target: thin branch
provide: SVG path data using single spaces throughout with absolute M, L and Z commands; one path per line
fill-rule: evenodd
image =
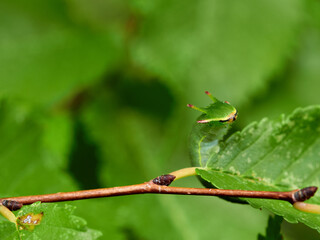
M 305 201 L 314 195 L 318 188 L 313 186 L 301 189 L 285 192 L 258 191 L 238 190 L 217 189 L 203 188 L 168 187 L 175 180 L 189 176 L 196 175 L 196 167 L 193 168 L 184 168 L 166 175 L 163 175 L 147 182 L 141 184 L 118 187 L 87 190 L 70 192 L 62 192 L 51 194 L 24 196 L 18 197 L 0 198 L 0 204 L 11 210 L 18 210 L 24 205 L 31 204 L 38 201 L 43 202 L 55 202 L 70 201 L 86 199 L 107 197 L 127 195 L 152 193 L 155 194 L 165 194 L 188 195 L 220 196 L 269 199 L 282 200 L 292 203 L 295 208 L 303 211 L 304 207 L 309 213 L 314 208 L 316 213 L 319 210 L 315 207 L 309 206 L 311 204 L 304 205 L 294 204 L 296 203 Z
M 170 187 L 163 183 L 162 182 L 154 183 L 155 179 L 141 184 L 109 188 L 104 188 L 70 192 L 63 192 L 51 194 L 37 195 L 15 197 L 1 198 L 2 205 L 6 201 L 7 203 L 14 201 L 24 205 L 31 204 L 38 201 L 43 202 L 55 202 L 70 201 L 86 199 L 107 197 L 127 195 L 152 193 L 153 194 L 165 194 L 188 195 L 220 196 L 240 197 L 249 198 L 253 198 L 272 199 L 288 201 L 292 204 L 299 201 L 305 201 L 314 195 L 318 187 L 311 187 L 285 192 L 256 191 L 238 190 L 215 189 L 205 188 Z M 162 175 L 159 179 L 164 176 L 171 176 L 173 181 L 175 176 L 169 175 Z

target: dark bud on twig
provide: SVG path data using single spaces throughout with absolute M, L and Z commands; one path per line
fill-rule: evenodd
M 308 187 L 301 189 L 297 191 L 293 194 L 293 201 L 296 202 L 302 202 L 307 200 L 313 196 L 317 190 L 318 188 L 314 186 L 309 186 L 311 187 Z
M 2 203 L 2 205 L 8 208 L 9 210 L 14 211 L 18 210 L 22 208 L 23 204 L 19 202 L 11 200 L 3 200 Z
M 176 176 L 168 174 L 169 175 L 162 175 L 152 180 L 153 183 L 159 185 L 163 185 L 168 186 L 173 182 L 176 177 Z

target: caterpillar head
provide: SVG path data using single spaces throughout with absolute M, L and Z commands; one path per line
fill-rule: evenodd
M 237 111 L 228 101 L 222 102 L 217 99 L 207 91 L 205 92 L 212 100 L 214 102 L 207 107 L 205 108 L 199 108 L 193 105 L 189 104 L 187 106 L 193 109 L 203 112 L 203 113 L 200 118 L 197 122 L 200 123 L 218 122 L 225 123 L 230 123 L 236 120 L 237 116 Z

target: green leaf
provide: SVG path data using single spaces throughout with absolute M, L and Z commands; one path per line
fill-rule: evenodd
M 279 116 L 281 114 L 289 114 L 296 108 L 311 105 L 319 104 L 319 97 L 318 90 L 320 87 L 320 82 L 318 77 L 320 74 L 320 48 L 317 47 L 320 45 L 320 1 L 307 1 L 308 7 L 308 13 L 307 11 L 308 20 L 305 27 L 301 33 L 300 42 L 294 56 L 293 60 L 289 62 L 283 71 L 275 76 L 273 84 L 269 86 L 268 91 L 262 94 L 257 92 L 249 107 L 238 106 L 239 113 L 241 114 L 238 124 L 245 126 L 254 120 L 258 120 L 265 117 L 272 118 Z
M 96 239 L 102 235 L 99 231 L 92 230 L 87 228 L 85 220 L 81 218 L 74 215 L 73 214 L 75 207 L 68 205 L 60 206 L 57 204 L 49 203 L 51 204 L 37 202 L 29 206 L 25 206 L 17 213 L 17 217 L 25 216 L 27 215 L 43 213 L 43 215 L 39 224 L 34 226 L 34 229 L 23 228 L 20 224 L 19 226 L 19 230 L 15 228 L 14 224 L 6 224 L 2 223 L 0 229 L 1 239 L 3 239 L 2 236 L 8 236 L 7 239 L 15 239 L 19 240 L 28 239 L 63 239 L 67 240 L 78 239 L 88 240 L 92 239 Z M 8 225 L 8 228 L 4 229 L 3 226 Z
M 44 154 L 46 161 L 53 165 L 58 166 L 65 169 L 68 162 L 68 157 L 73 140 L 72 138 L 73 134 L 73 128 L 74 122 L 72 122 L 72 118 L 67 114 L 59 113 L 61 114 L 54 114 L 47 118 L 45 118 L 40 122 L 44 130 L 42 139 L 43 145 L 42 144 Z
M 254 92 L 264 89 L 268 79 L 281 69 L 296 43 L 298 31 L 304 16 L 304 7 L 301 1 L 288 1 L 265 0 L 261 1 L 247 0 L 239 2 L 235 1 L 159 1 L 137 0 L 133 4 L 143 17 L 140 32 L 130 48 L 135 62 L 163 79 L 171 86 L 193 96 L 198 96 L 205 90 L 211 90 L 221 98 L 227 98 L 231 101 L 240 104 L 248 100 L 248 96 Z
M 310 27 L 303 36 L 301 45 L 303 46 L 298 53 L 298 56 L 294 66 L 293 65 L 294 69 L 292 73 L 292 82 L 289 90 L 291 90 L 294 97 L 304 105 L 318 103 L 319 101 L 317 89 L 318 89 L 320 85 L 318 79 L 320 72 L 320 49 L 314 46 L 319 46 L 320 42 L 320 30 L 319 26 L 315 27 Z M 315 1 L 314 9 L 320 9 L 320 5 L 319 2 Z
M 264 119 L 258 123 L 252 123 L 242 131 L 234 134 L 222 144 L 218 153 L 209 157 L 207 164 L 207 170 L 197 170 L 201 177 L 210 182 L 218 188 L 276 191 L 283 191 L 310 186 L 320 186 L 320 181 L 319 172 L 320 166 L 319 162 L 320 150 L 320 106 L 312 106 L 302 109 L 298 109 L 291 115 L 287 117 L 282 116 L 280 119 L 272 121 Z M 320 216 L 306 213 L 295 210 L 290 203 L 281 201 L 256 199 L 245 199 L 253 206 L 259 208 L 265 208 L 278 215 L 282 216 L 289 222 L 294 223 L 299 221 L 307 225 L 320 231 Z M 310 200 L 310 202 L 320 204 L 320 198 L 318 194 Z
M 4 101 L 0 101 L 0 160 L 1 168 L 6 170 L 0 171 L 1 180 L 7 183 L 0 185 L 0 196 L 5 197 L 23 195 L 39 194 L 75 190 L 75 186 L 73 181 L 67 173 L 63 170 L 62 166 L 65 165 L 67 151 L 62 145 L 68 145 L 68 141 L 64 142 L 60 141 L 61 146 L 57 147 L 53 146 L 53 141 L 59 141 L 60 135 L 65 136 L 69 132 L 68 127 L 62 128 L 62 125 L 67 126 L 69 120 L 62 118 L 58 121 L 53 118 L 49 121 L 47 117 L 34 111 L 29 111 L 22 107 L 17 107 L 14 102 Z M 53 123 L 54 122 L 59 122 L 60 129 L 56 131 L 56 135 L 51 134 Z M 65 120 L 67 124 L 61 124 Z
M 72 125 L 68 116 L 59 114 L 49 117 L 18 105 L 14 102 L 6 101 L 0 101 L 0 132 L 1 136 L 0 143 L 0 163 L 3 170 L 0 174 L 2 181 L 7 183 L 0 186 L 0 197 L 10 197 L 24 195 L 29 195 L 76 190 L 74 182 L 68 174 L 64 171 L 70 144 L 71 125 Z M 40 225 L 36 225 L 34 230 L 27 227 L 18 235 L 14 224 L 4 221 L 0 221 L 0 239 L 63 239 L 96 239 L 99 235 L 96 231 L 88 230 L 83 219 L 78 218 L 72 215 L 73 207 L 59 207 L 55 204 L 37 204 L 30 206 L 26 206 L 19 212 L 20 216 L 27 213 L 31 212 L 36 214 L 41 212 L 45 213 Z
M 0 95 L 22 99 L 28 102 L 44 105 L 50 105 L 89 85 L 98 81 L 103 74 L 113 69 L 119 58 L 119 47 L 121 40 L 115 43 L 114 39 L 118 38 L 116 33 L 111 37 L 110 32 L 94 30 L 84 24 L 80 24 L 70 13 L 66 1 L 48 1 L 44 4 L 37 0 L 32 0 L 27 3 L 17 0 L 12 1 L 2 1 L 0 9 L 0 63 L 1 67 L 0 76 Z
M 283 238 L 283 237 L 280 232 L 281 228 L 281 224 L 283 220 L 283 218 L 277 215 L 273 216 L 275 217 L 269 216 L 267 229 L 266 230 L 266 235 L 265 237 L 260 234 L 258 236 L 258 240 L 282 240 Z
M 16 228 L 16 225 L 13 223 L 6 220 L 2 221 L 0 221 L 0 234 L 1 240 L 14 240 L 19 239 L 19 234 Z

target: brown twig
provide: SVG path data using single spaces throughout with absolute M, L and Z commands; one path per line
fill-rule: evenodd
M 37 195 L 14 197 L 4 198 L 0 199 L 0 203 L 8 202 L 14 201 L 24 205 L 31 204 L 38 201 L 43 202 L 53 202 L 72 201 L 76 200 L 96 198 L 117 196 L 139 194 L 145 194 L 149 193 L 158 194 L 196 195 L 213 196 L 224 196 L 237 197 L 252 198 L 271 199 L 288 201 L 293 204 L 293 203 L 307 200 L 314 195 L 317 190 L 317 187 L 311 187 L 285 192 L 256 191 L 238 190 L 232 190 L 220 189 L 173 187 L 167 186 L 174 180 L 174 176 L 170 175 L 164 175 L 149 181 L 141 184 L 118 187 L 87 190 L 70 192 L 63 192 L 51 194 Z

